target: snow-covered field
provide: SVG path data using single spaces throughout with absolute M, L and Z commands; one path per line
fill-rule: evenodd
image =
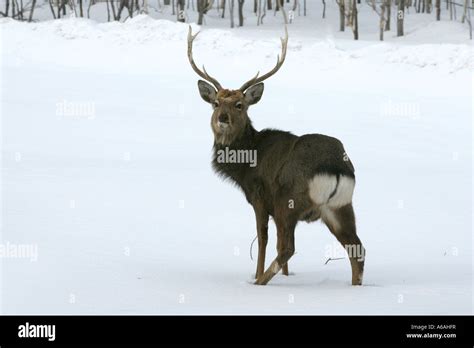
M 256 234 L 253 212 L 240 191 L 216 177 L 209 166 L 213 137 L 209 125 L 211 108 L 198 97 L 197 77 L 188 64 L 186 54 L 187 25 L 140 16 L 123 23 L 101 23 L 73 18 L 28 24 L 0 18 L 1 42 L 2 215 L 1 234 L 2 246 L 34 245 L 38 258 L 1 257 L 1 313 L 215 314 L 219 313 L 352 314 L 461 314 L 473 312 L 472 232 L 472 46 L 461 23 L 441 21 L 408 26 L 406 38 L 398 39 L 388 32 L 385 44 L 377 41 L 375 21 L 372 35 L 361 34 L 361 40 L 354 43 L 350 32 L 337 33 L 337 12 L 333 5 L 327 9 L 333 25 L 326 25 L 313 18 L 314 26 L 295 23 L 289 30 L 289 49 L 284 67 L 266 83 L 264 97 L 249 113 L 257 129 L 271 127 L 289 130 L 297 134 L 322 133 L 341 138 L 356 168 L 357 182 L 354 200 L 359 234 L 367 249 L 365 286 L 351 287 L 349 260 L 326 261 L 328 257 L 339 257 L 336 240 L 320 222 L 297 226 L 296 253 L 290 261 L 290 277 L 279 275 L 266 287 L 251 284 L 257 261 L 250 259 L 249 246 Z M 195 59 L 228 88 L 236 88 L 258 71 L 269 69 L 275 62 L 282 28 L 277 18 L 257 31 L 254 27 L 232 30 L 203 28 L 195 44 Z M 275 227 L 270 224 L 267 264 L 275 257 Z

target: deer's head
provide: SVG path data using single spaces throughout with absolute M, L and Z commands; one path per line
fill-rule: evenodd
M 211 125 L 215 138 L 216 143 L 223 145 L 229 145 L 241 135 L 250 121 L 247 112 L 249 106 L 258 102 L 261 98 L 263 93 L 264 87 L 263 81 L 277 72 L 284 62 L 286 55 L 288 39 L 288 34 L 285 26 L 285 38 L 281 38 L 282 46 L 281 58 L 279 55 L 277 61 L 275 68 L 260 77 L 258 72 L 255 77 L 246 82 L 238 90 L 232 90 L 223 88 L 218 81 L 207 73 L 204 67 L 200 70 L 195 64 L 192 53 L 192 45 L 195 38 L 199 33 L 193 35 L 190 25 L 188 36 L 188 58 L 192 67 L 197 74 L 205 80 L 198 80 L 198 86 L 200 94 L 203 100 L 212 105 L 213 109 L 211 120 Z

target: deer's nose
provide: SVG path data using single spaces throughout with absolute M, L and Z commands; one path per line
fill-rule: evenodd
M 227 114 L 221 114 L 220 116 L 219 114 L 218 120 L 219 122 L 224 123 L 229 123 L 229 115 Z

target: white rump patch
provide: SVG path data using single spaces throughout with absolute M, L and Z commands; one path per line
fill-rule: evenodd
M 351 203 L 355 185 L 355 181 L 353 178 L 341 175 L 338 183 L 336 175 L 321 174 L 317 174 L 309 183 L 309 194 L 312 201 L 318 205 L 326 205 L 331 208 L 338 208 Z

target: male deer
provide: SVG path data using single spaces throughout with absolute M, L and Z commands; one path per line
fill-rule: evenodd
M 270 129 L 256 131 L 247 113 L 249 106 L 258 102 L 262 97 L 264 86 L 262 82 L 277 72 L 285 61 L 288 39 L 288 34 L 285 27 L 285 39 L 281 38 L 282 51 L 274 68 L 262 76 L 257 75 L 245 83 L 237 90 L 224 89 L 217 80 L 209 75 L 204 68 L 200 70 L 195 64 L 192 52 L 193 42 L 198 34 L 193 35 L 189 26 L 188 41 L 188 57 L 193 70 L 206 81 L 198 80 L 198 86 L 201 97 L 213 107 L 211 126 L 214 136 L 214 145 L 213 168 L 219 175 L 232 181 L 241 188 L 255 212 L 258 238 L 258 257 L 255 284 L 266 285 L 281 269 L 284 275 L 288 275 L 288 262 L 295 250 L 294 235 L 295 227 L 299 221 L 313 222 L 321 218 L 348 253 L 352 270 L 352 285 L 362 285 L 365 251 L 357 235 L 352 200 L 355 183 L 354 167 L 348 157 L 341 142 L 335 138 L 319 134 L 294 135 L 288 132 Z M 265 256 L 268 234 L 269 215 L 273 217 L 277 228 L 277 257 L 264 273 Z M 223 161 L 220 155 L 223 151 L 254 152 L 258 155 L 256 165 Z

